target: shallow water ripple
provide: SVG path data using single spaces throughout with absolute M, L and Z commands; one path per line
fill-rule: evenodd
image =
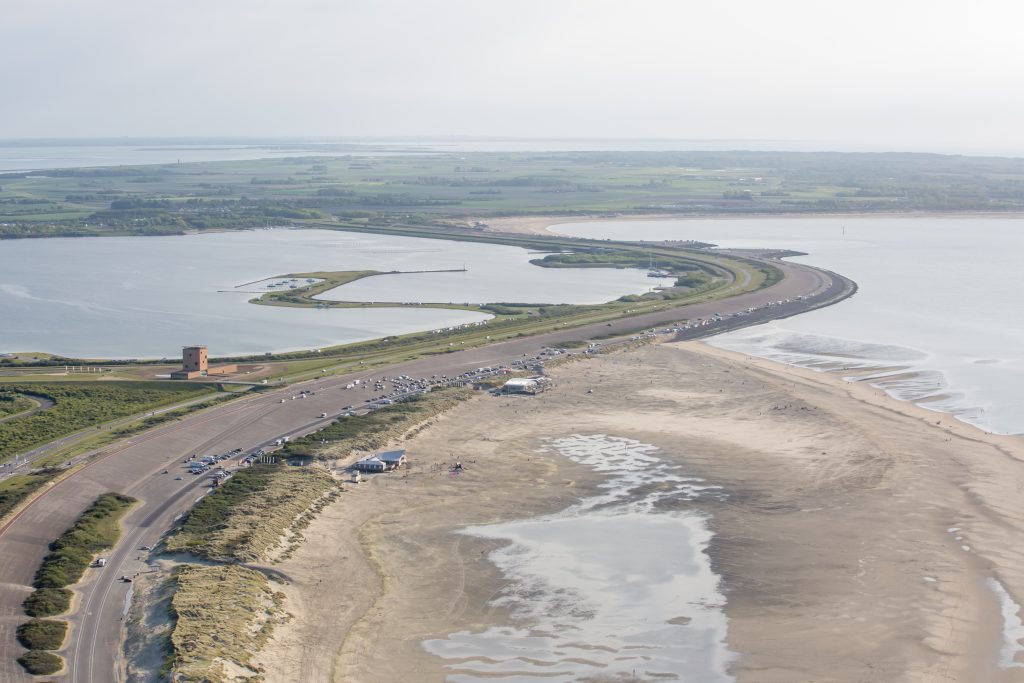
M 598 676 L 603 680 L 624 680 L 631 676 L 708 683 L 733 680 L 726 669 L 735 656 L 726 646 L 727 621 L 723 611 L 725 601 L 705 551 L 712 537 L 705 514 L 695 511 L 660 511 L 656 505 L 669 499 L 697 501 L 703 497 L 724 495 L 720 488 L 680 473 L 680 468 L 658 456 L 658 448 L 634 440 L 602 435 L 576 435 L 551 441 L 541 452 L 555 452 L 607 475 L 600 494 L 552 515 L 494 525 L 467 528 L 461 533 L 510 542 L 488 558 L 508 577 L 509 585 L 493 603 L 510 611 L 513 623 L 476 633 L 465 631 L 422 643 L 428 652 L 451 661 L 449 681 L 576 681 Z

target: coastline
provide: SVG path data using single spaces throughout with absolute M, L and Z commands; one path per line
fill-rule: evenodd
M 991 435 L 964 424 L 891 397 L 868 385 L 690 342 L 672 342 L 554 368 L 555 389 L 534 398 L 481 397 L 455 408 L 404 443 L 416 463 L 410 472 L 374 478 L 343 495 L 306 530 L 307 543 L 278 568 L 292 577 L 286 609 L 294 615 L 258 657 L 268 682 L 292 680 L 299 670 L 306 681 L 444 680 L 460 662 L 427 655 L 421 641 L 510 623 L 511 613 L 491 602 L 509 582 L 486 557 L 501 543 L 453 533 L 466 526 L 533 517 L 563 509 L 596 491 L 603 477 L 560 456 L 538 453 L 541 439 L 571 434 L 610 434 L 651 443 L 685 471 L 726 489 L 723 502 L 677 503 L 708 515 L 714 536 L 708 552 L 727 597 L 728 646 L 740 656 L 730 671 L 739 681 L 819 680 L 1024 680 L 1024 669 L 998 667 L 1001 608 L 985 581 L 996 580 L 1018 604 L 1024 594 L 1024 562 L 1014 540 L 1024 529 L 1024 511 L 1015 501 L 1016 481 L 1024 476 L 1024 439 Z M 452 476 L 441 463 L 458 457 L 468 464 L 464 475 Z
M 567 221 L 558 216 L 526 217 L 527 222 L 518 224 L 519 218 L 502 219 L 510 222 L 492 228 L 513 231 L 524 231 L 531 234 L 560 234 L 551 229 L 556 225 L 577 222 L 652 221 L 718 220 L 749 221 L 784 219 L 871 219 L 878 218 L 908 220 L 913 219 L 944 219 L 953 220 L 965 218 L 1019 220 L 1024 219 L 1024 214 L 1017 212 L 1000 213 L 984 212 L 894 212 L 886 213 L 756 214 L 736 215 L 738 216 L 661 214 L 654 216 L 589 217 L 580 221 L 573 220 Z M 928 407 L 932 413 L 969 424 L 974 420 L 984 423 L 984 414 L 991 406 L 984 403 L 974 403 L 963 405 L 953 402 L 942 405 L 944 395 L 915 396 L 912 388 L 910 393 L 899 399 L 920 407 Z M 876 380 L 859 375 L 866 374 L 859 371 L 853 374 L 852 381 L 868 381 L 879 385 L 879 389 L 897 396 L 901 391 L 901 386 L 882 386 L 891 384 L 891 379 L 880 378 Z M 1022 430 L 1003 424 L 993 424 L 994 433 L 1017 434 Z M 882 361 L 867 357 L 862 360 L 867 363 L 878 363 L 880 371 L 888 372 L 898 368 L 886 367 Z M 925 366 L 914 371 L 920 372 L 935 371 L 947 376 L 945 369 L 941 365 L 937 367 Z M 957 394 L 960 389 L 956 386 L 948 386 L 944 391 L 946 399 Z M 873 341 L 871 337 L 849 337 L 851 341 L 869 344 Z M 919 345 L 913 348 L 924 353 L 930 352 L 928 347 Z M 738 250 L 723 249 L 726 254 Z M 757 353 L 756 348 L 747 351 Z M 805 258 L 802 262 L 813 261 Z M 814 352 L 808 352 L 813 358 Z M 822 337 L 830 338 L 827 334 Z
M 906 219 L 959 219 L 968 218 L 991 219 L 1024 219 L 1024 212 L 936 212 L 915 211 L 911 212 L 791 213 L 739 213 L 735 214 L 711 213 L 667 213 L 645 214 L 621 214 L 602 216 L 521 216 L 467 219 L 468 225 L 480 220 L 487 225 L 486 231 L 532 235 L 567 236 L 550 230 L 554 225 L 597 222 L 640 221 L 733 220 L 786 219 L 851 219 L 865 218 Z

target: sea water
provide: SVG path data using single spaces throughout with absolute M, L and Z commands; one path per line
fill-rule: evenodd
M 869 371 L 868 380 L 896 397 L 951 414 L 991 432 L 1024 434 L 1024 304 L 1024 271 L 1019 262 L 1024 252 L 1024 220 L 1015 218 L 909 217 L 812 217 L 600 222 L 555 226 L 552 231 L 579 236 L 633 240 L 692 239 L 734 248 L 780 248 L 807 253 L 791 260 L 832 269 L 858 282 L 857 295 L 836 305 L 783 320 L 715 337 L 709 343 L 738 352 L 822 370 L 852 370 L 851 375 Z
M 603 435 L 576 435 L 551 441 L 546 448 L 605 474 L 603 492 L 555 514 L 507 523 L 466 528 L 461 533 L 508 543 L 488 556 L 509 581 L 494 603 L 509 610 L 511 622 L 478 632 L 463 631 L 423 642 L 426 651 L 450 661 L 448 681 L 566 682 L 590 679 L 615 680 L 632 678 L 716 683 L 733 680 L 726 669 L 735 656 L 726 646 L 727 624 L 719 577 L 714 573 L 706 550 L 712 539 L 707 516 L 695 510 L 679 511 L 660 504 L 724 495 L 720 488 L 683 474 L 679 467 L 663 459 L 656 447 L 629 439 Z

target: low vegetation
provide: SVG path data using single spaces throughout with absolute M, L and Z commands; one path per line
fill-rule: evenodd
M 147 410 L 197 397 L 216 390 L 208 385 L 193 383 L 111 381 L 107 382 L 57 382 L 18 384 L 0 384 L 0 391 L 33 393 L 51 400 L 56 404 L 51 409 L 0 424 L 0 462 L 18 453 L 80 430 Z
M 702 270 L 702 265 L 684 254 L 674 255 L 661 251 L 646 253 L 641 250 L 627 250 L 618 248 L 594 247 L 587 247 L 568 253 L 549 254 L 539 259 L 532 259 L 531 263 L 538 266 L 556 268 L 584 268 L 588 267 L 613 268 L 646 268 L 669 271 L 675 273 L 693 272 Z
M 736 151 L 672 151 L 654 152 L 461 153 L 378 157 L 357 161 L 343 155 L 311 161 L 308 157 L 150 166 L 70 169 L 0 174 L 0 238 L 113 234 L 165 235 L 207 230 L 296 225 L 330 215 L 355 224 L 434 223 L 527 214 L 567 216 L 627 213 L 725 214 L 875 211 L 1019 211 L 1024 208 L 1024 159 L 899 153 L 866 154 Z
M 0 389 L 0 419 L 14 416 L 31 410 L 37 407 L 36 403 L 26 396 L 22 394 L 4 389 Z
M 30 650 L 57 650 L 62 647 L 66 636 L 68 624 L 64 621 L 43 619 L 34 619 L 20 625 L 17 629 L 16 634 L 18 641 L 26 648 Z
M 72 592 L 66 588 L 41 588 L 33 591 L 23 602 L 23 608 L 26 614 L 33 617 L 42 617 L 53 616 L 65 613 L 70 607 Z
M 170 679 L 185 683 L 225 683 L 238 677 L 229 676 L 226 664 L 230 662 L 237 675 L 237 666 L 248 670 L 253 677 L 259 673 L 252 668 L 251 656 L 261 648 L 284 615 L 281 607 L 284 597 L 272 589 L 266 576 L 257 571 L 236 565 L 201 566 L 183 564 L 175 573 L 176 590 L 170 604 L 174 623 L 171 633 L 171 650 L 164 668 Z
M 116 493 L 107 493 L 101 495 L 79 518 L 76 523 L 50 545 L 51 552 L 45 557 L 33 580 L 33 587 L 37 590 L 25 600 L 24 606 L 27 612 L 31 607 L 34 616 L 52 616 L 67 610 L 67 604 L 63 596 L 71 597 L 61 590 L 79 581 L 95 554 L 114 546 L 120 535 L 119 521 L 132 505 L 138 502 L 134 498 Z
M 0 519 L 16 508 L 19 504 L 56 477 L 61 470 L 54 468 L 46 468 L 31 473 L 14 475 L 0 481 Z
M 323 469 L 311 467 L 292 467 L 281 464 L 256 464 L 236 473 L 215 491 L 206 496 L 187 513 L 180 526 L 167 542 L 168 551 L 186 551 L 207 559 L 227 561 L 252 561 L 266 558 L 269 552 L 281 542 L 288 529 L 314 502 L 336 491 L 339 484 Z
M 363 278 L 381 274 L 381 271 L 367 270 L 365 271 L 321 271 L 289 274 L 270 279 L 288 280 L 293 278 L 302 280 L 313 279 L 318 281 L 308 284 L 304 282 L 294 289 L 267 292 L 250 301 L 253 303 L 274 305 L 307 306 L 329 305 L 331 302 L 322 302 L 315 299 L 318 295 L 335 288 Z
M 241 392 L 227 392 L 215 396 L 207 400 L 144 418 L 132 424 L 114 430 L 113 435 L 120 437 L 129 436 L 178 419 L 207 408 L 220 402 L 234 398 Z
M 29 673 L 35 675 L 48 675 L 55 674 L 61 671 L 64 666 L 64 662 L 62 658 L 48 651 L 42 650 L 30 650 L 17 658 L 18 663 Z
M 380 448 L 401 437 L 410 430 L 428 419 L 449 409 L 471 396 L 473 390 L 466 388 L 452 388 L 432 392 L 386 406 L 366 414 L 340 418 L 319 431 L 289 443 L 282 451 L 286 456 L 311 456 L 323 459 L 347 457 L 352 451 L 368 451 Z

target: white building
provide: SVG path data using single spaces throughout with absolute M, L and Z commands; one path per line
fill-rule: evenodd
M 388 469 L 385 463 L 375 456 L 372 456 L 356 462 L 353 466 L 354 469 L 361 472 L 383 472 Z
M 396 469 L 406 464 L 407 460 L 404 449 L 380 453 L 377 457 L 390 469 Z
M 404 450 L 395 450 L 381 453 L 361 460 L 355 463 L 352 467 L 359 472 L 384 472 L 394 470 L 406 464 L 407 460 Z
M 545 377 L 531 377 L 529 378 L 514 378 L 507 381 L 502 388 L 502 393 L 529 394 L 537 394 L 549 388 L 551 383 L 549 379 Z

